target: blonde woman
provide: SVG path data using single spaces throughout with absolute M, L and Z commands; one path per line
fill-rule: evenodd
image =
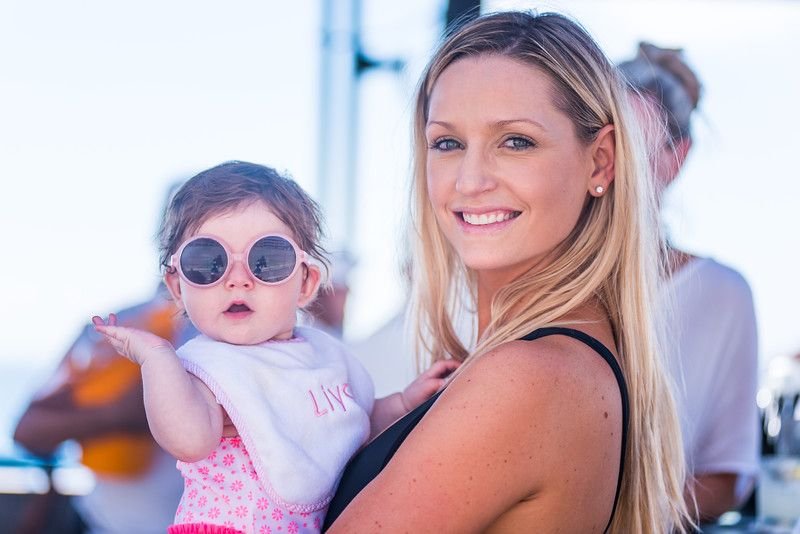
M 684 529 L 686 514 L 682 496 L 684 476 L 679 427 L 652 331 L 651 309 L 662 256 L 645 147 L 614 68 L 579 24 L 560 15 L 510 12 L 482 16 L 460 28 L 444 41 L 426 69 L 418 93 L 414 133 L 416 155 L 411 214 L 416 235 L 414 281 L 422 362 L 453 358 L 464 362 L 443 390 L 362 449 L 346 470 L 326 520 L 332 532 L 593 532 L 650 533 Z M 457 338 L 452 324 L 466 286 L 476 302 L 478 345 L 469 353 Z

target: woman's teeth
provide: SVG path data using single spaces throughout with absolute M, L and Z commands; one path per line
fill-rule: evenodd
M 486 225 L 505 221 L 513 218 L 519 215 L 519 212 L 507 211 L 498 211 L 496 212 L 478 214 L 473 214 L 465 212 L 462 212 L 462 217 L 465 222 L 471 225 Z

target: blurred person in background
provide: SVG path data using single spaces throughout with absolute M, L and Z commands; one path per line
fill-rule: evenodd
M 91 326 L 87 325 L 73 343 L 51 376 L 35 395 L 17 423 L 13 439 L 33 453 L 44 456 L 52 455 L 63 441 L 75 440 L 82 446 L 81 462 L 93 472 L 96 485 L 90 494 L 73 498 L 73 503 L 91 534 L 162 534 L 171 522 L 183 488 L 182 478 L 175 468 L 175 459 L 160 448 L 151 436 L 145 415 L 141 376 L 138 366 L 113 350 Z M 177 347 L 197 334 L 191 323 L 180 314 L 162 282 L 153 295 L 143 302 L 118 312 L 119 324 L 147 330 L 167 339 Z M 164 200 L 164 208 L 180 184 L 176 183 L 169 187 Z
M 306 310 L 310 317 L 305 317 L 305 322 L 309 325 L 321 330 L 338 339 L 343 339 L 346 306 L 350 288 L 349 281 L 350 275 L 356 263 L 355 258 L 346 248 L 331 253 L 331 276 L 329 286 L 320 290 L 315 301 L 310 304 Z
M 114 351 L 91 326 L 87 326 L 77 338 L 48 381 L 36 394 L 17 424 L 13 438 L 32 453 L 45 456 L 52 454 L 65 440 L 78 440 L 82 449 L 82 462 L 95 475 L 95 487 L 89 495 L 75 497 L 72 501 L 91 533 L 141 534 L 163 533 L 172 520 L 183 488 L 181 476 L 175 468 L 175 460 L 160 448 L 151 437 L 145 416 L 139 367 Z M 152 299 L 117 313 L 119 323 L 145 329 L 165 338 L 178 346 L 193 335 L 193 329 L 179 314 L 161 283 Z
M 687 493 L 690 511 L 695 509 L 701 521 L 708 521 L 743 503 L 752 490 L 758 468 L 759 448 L 758 413 L 756 402 L 758 367 L 758 347 L 754 306 L 750 287 L 739 272 L 710 258 L 698 256 L 668 245 L 669 278 L 664 289 L 664 298 L 671 309 L 666 327 L 667 359 L 673 375 L 689 475 Z M 637 57 L 619 64 L 619 68 L 634 90 L 634 102 L 648 126 L 656 150 L 652 160 L 660 203 L 663 191 L 677 178 L 692 146 L 691 119 L 700 99 L 701 85 L 697 76 L 687 64 L 681 50 L 661 48 L 648 43 L 640 43 Z

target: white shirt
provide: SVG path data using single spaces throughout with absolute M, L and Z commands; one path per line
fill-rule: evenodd
M 672 371 L 676 388 L 676 399 L 689 471 L 695 475 L 715 473 L 734 473 L 739 475 L 736 496 L 740 500 L 748 494 L 757 473 L 760 446 L 756 397 L 758 382 L 758 349 L 756 323 L 752 295 L 748 284 L 739 273 L 708 258 L 694 258 L 674 273 L 665 290 L 671 291 L 674 300 L 673 317 L 666 331 L 668 364 Z

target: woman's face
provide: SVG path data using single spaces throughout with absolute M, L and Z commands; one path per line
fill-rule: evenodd
M 467 266 L 502 283 L 512 280 L 544 259 L 573 229 L 589 193 L 599 184 L 607 190 L 613 175 L 613 135 L 610 142 L 610 178 L 597 174 L 598 159 L 594 142 L 588 145 L 579 140 L 569 117 L 553 104 L 554 87 L 549 77 L 538 69 L 503 56 L 487 55 L 458 60 L 446 68 L 435 83 L 430 97 L 429 116 L 426 128 L 428 194 L 437 220 L 447 239 Z

